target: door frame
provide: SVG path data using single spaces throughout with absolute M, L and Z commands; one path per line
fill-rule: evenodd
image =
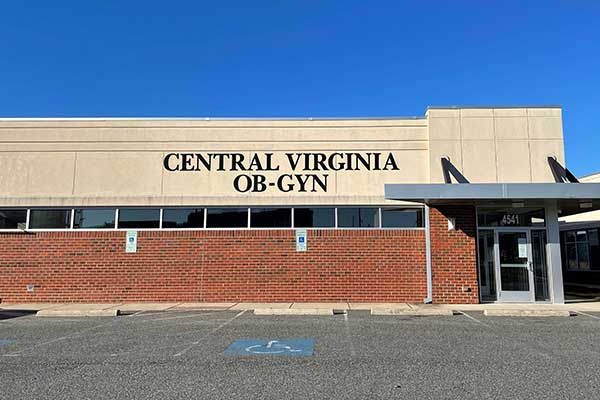
M 534 284 L 533 261 L 531 234 L 532 227 L 494 227 L 494 259 L 496 279 L 497 303 L 535 303 L 535 289 Z M 525 233 L 526 237 L 527 255 L 527 266 L 529 291 L 518 291 L 510 291 L 502 290 L 501 283 L 501 268 L 500 261 L 499 238 L 500 233 L 505 233 L 503 232 Z M 507 291 L 508 293 L 503 296 Z

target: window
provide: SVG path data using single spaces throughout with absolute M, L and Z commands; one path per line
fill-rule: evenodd
M 314 208 L 294 208 L 294 227 L 303 228 L 335 228 L 335 208 L 331 207 L 316 207 Z
M 248 228 L 248 208 L 207 208 L 207 228 Z
M 252 208 L 251 211 L 250 223 L 252 228 L 291 228 L 291 208 Z
M 506 208 L 482 209 L 478 209 L 478 223 L 479 227 L 491 227 L 514 226 L 545 226 L 545 213 L 543 208 L 520 208 L 504 207 Z
M 204 228 L 204 208 L 167 208 L 163 210 L 162 228 Z
M 124 209 L 119 209 L 118 228 L 133 228 L 137 229 L 152 228 L 159 228 L 160 209 L 146 208 L 126 208 Z
M 578 230 L 562 232 L 563 250 L 563 260 L 568 270 L 579 271 L 600 270 L 600 245 L 598 241 L 598 229 L 582 229 Z
M 26 227 L 27 209 L 0 209 L 0 229 L 25 229 Z
M 387 228 L 410 228 L 423 227 L 423 220 L 422 209 L 390 208 L 382 208 L 382 227 Z
M 35 209 L 30 211 L 30 216 L 29 229 L 69 229 L 71 224 L 71 210 L 58 209 L 46 210 L 37 210 Z
M 108 229 L 115 228 L 115 208 L 90 208 L 88 209 L 75 209 L 73 228 L 76 229 Z
M 361 228 L 379 228 L 379 208 L 374 207 L 356 208 L 345 207 L 343 208 L 338 208 L 338 227 Z

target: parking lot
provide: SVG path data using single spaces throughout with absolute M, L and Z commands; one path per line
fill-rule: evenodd
M 10 311 L 0 316 L 0 373 L 2 379 L 1 398 L 95 399 L 108 398 L 130 399 L 147 398 L 151 399 L 204 398 L 208 399 L 287 398 L 432 398 L 597 398 L 600 391 L 600 315 L 592 313 L 575 317 L 487 317 L 477 312 L 452 316 L 374 316 L 365 311 L 352 311 L 332 316 L 258 316 L 249 311 L 206 311 L 142 312 L 116 317 L 90 318 L 44 318 Z M 245 354 L 249 342 L 241 342 L 242 355 L 224 354 L 230 345 L 238 339 L 258 339 L 262 341 Z M 292 347 L 312 343 L 312 355 L 301 354 Z

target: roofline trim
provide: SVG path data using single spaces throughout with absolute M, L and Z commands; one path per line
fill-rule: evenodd
M 139 121 L 334 121 L 341 120 L 345 121 L 360 120 L 426 120 L 426 116 L 391 116 L 389 117 L 292 117 L 0 117 L 0 121 L 132 121 L 130 120 Z

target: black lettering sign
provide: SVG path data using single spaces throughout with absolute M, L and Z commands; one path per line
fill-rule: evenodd
M 294 152 L 284 153 L 291 173 L 281 174 L 271 181 L 262 172 L 280 171 L 280 165 L 276 163 L 273 157 L 275 153 L 253 153 L 249 156 L 243 153 L 207 153 L 167 153 L 163 160 L 164 169 L 170 172 L 189 171 L 203 172 L 220 171 L 243 172 L 234 178 L 232 183 L 235 191 L 242 193 L 260 193 L 268 191 L 271 187 L 283 193 L 295 191 L 301 193 L 327 192 L 328 186 L 329 171 L 398 171 L 399 167 L 392 153 L 366 152 L 342 152 L 324 153 Z

